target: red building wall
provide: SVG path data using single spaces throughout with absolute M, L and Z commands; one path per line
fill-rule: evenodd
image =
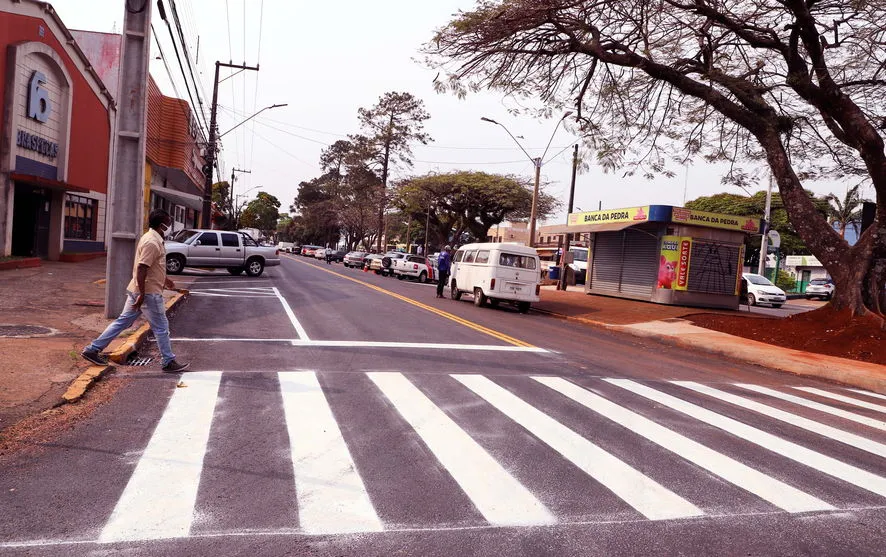
M 199 148 L 197 144 L 202 138 L 193 136 L 193 115 L 187 102 L 181 99 L 163 96 L 153 78 L 149 77 L 148 92 L 148 109 L 146 154 L 149 161 L 162 166 L 184 170 L 191 180 L 202 189 L 203 175 L 193 161 L 194 154 L 199 155 Z
M 0 77 L 8 72 L 6 54 L 8 45 L 32 41 L 41 42 L 52 48 L 63 61 L 71 78 L 73 95 L 67 183 L 98 192 L 108 193 L 108 172 L 110 156 L 110 124 L 108 111 L 66 51 L 61 41 L 52 34 L 51 27 L 41 19 L 4 12 L 0 12 Z M 5 107 L 5 88 L 0 85 L 0 107 Z M 2 130 L 8 116 L 3 113 L 0 117 L 0 130 Z M 44 28 L 44 37 L 40 36 L 40 26 Z

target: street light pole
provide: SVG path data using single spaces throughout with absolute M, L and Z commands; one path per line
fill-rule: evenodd
M 557 123 L 546 147 L 541 157 L 535 158 L 531 157 L 519 142 L 504 125 L 496 121 L 486 117 L 481 117 L 482 122 L 483 121 L 501 126 L 529 159 L 533 164 L 535 168 L 535 176 L 530 217 L 529 230 L 529 247 L 535 247 L 535 236 L 537 213 L 537 209 L 540 185 L 540 174 L 541 168 L 544 163 L 544 158 L 562 121 L 573 113 L 568 110 L 560 119 Z
M 235 209 L 234 204 L 235 200 L 234 193 L 234 186 L 236 177 L 236 173 L 246 173 L 251 174 L 251 170 L 244 170 L 236 168 L 232 168 L 231 179 L 229 189 L 230 205 L 231 213 L 230 215 L 231 219 L 230 223 L 233 229 L 238 229 L 238 224 L 235 217 Z
M 578 162 L 578 144 L 575 144 L 573 152 L 573 159 L 570 190 L 567 214 L 567 227 L 569 223 L 569 215 L 573 210 L 574 194 Z M 561 258 L 561 271 L 560 280 L 558 288 L 565 291 L 567 289 L 566 272 L 567 267 L 566 256 L 570 249 L 572 234 L 567 232 L 565 235 L 565 244 Z
M 770 226 L 771 196 L 773 183 L 772 174 L 770 173 L 769 183 L 767 193 L 765 205 L 765 212 L 764 221 L 765 223 L 761 240 L 761 245 L 758 266 L 758 274 L 765 276 L 765 271 L 768 248 L 768 234 Z

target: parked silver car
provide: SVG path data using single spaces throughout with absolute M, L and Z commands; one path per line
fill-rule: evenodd
M 833 295 L 835 288 L 835 286 L 832 280 L 827 278 L 812 279 L 807 286 L 805 292 L 806 299 L 817 297 L 826 300 L 830 300 Z

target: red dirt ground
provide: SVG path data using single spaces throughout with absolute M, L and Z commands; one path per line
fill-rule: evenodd
M 836 312 L 829 305 L 820 309 L 783 318 L 776 318 L 713 314 L 692 314 L 684 317 L 699 326 L 754 340 L 788 348 L 868 362 L 886 366 L 886 332 L 875 318 L 871 316 L 852 318 L 849 312 Z

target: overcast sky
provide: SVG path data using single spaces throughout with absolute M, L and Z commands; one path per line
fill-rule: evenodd
M 423 100 L 431 117 L 425 129 L 436 141 L 414 149 L 415 167 L 395 170 L 393 179 L 432 171 L 475 170 L 532 177 L 533 165 L 500 127 L 479 120 L 483 115 L 505 124 L 533 157 L 541 155 L 557 121 L 510 117 L 507 110 L 518 102 L 493 93 L 471 94 L 464 100 L 434 92 L 432 82 L 437 73 L 416 62 L 419 48 L 459 10 L 471 10 L 474 0 L 395 0 L 310 2 L 286 0 L 177 0 L 176 4 L 192 56 L 197 56 L 198 36 L 201 91 L 208 112 L 215 59 L 261 66 L 260 72 L 244 72 L 225 81 L 219 89 L 219 128 L 222 133 L 266 105 L 288 103 L 287 107 L 271 110 L 222 138 L 222 167 L 229 180 L 232 167 L 253 171 L 240 176 L 234 190 L 252 197 L 260 189 L 279 197 L 284 212 L 293 201 L 299 182 L 319 176 L 319 155 L 324 146 L 358 131 L 357 108 L 372 106 L 386 91 L 407 91 Z M 723 169 L 697 164 L 673 179 L 626 178 L 594 168 L 578 177 L 574 205 L 584 210 L 652 204 L 682 205 L 685 186 L 687 199 L 723 191 L 742 193 L 739 189 L 719 184 Z M 125 0 L 55 0 L 51 2 L 69 28 L 104 32 L 121 31 Z M 551 184 L 547 191 L 562 200 L 563 210 L 551 222 L 563 222 L 568 199 L 573 135 L 561 126 L 554 138 L 541 174 Z M 166 25 L 153 3 L 153 23 L 176 86 L 182 98 L 188 98 Z M 153 41 L 151 72 L 165 94 L 176 95 Z M 835 190 L 842 196 L 845 184 L 804 184 L 820 194 Z

